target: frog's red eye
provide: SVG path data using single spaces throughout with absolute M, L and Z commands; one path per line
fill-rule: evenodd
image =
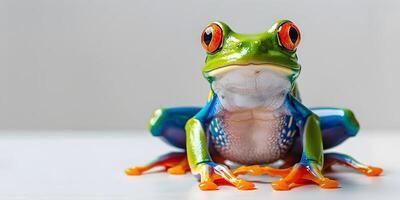
M 201 38 L 201 42 L 202 46 L 206 51 L 208 53 L 213 53 L 217 51 L 219 49 L 222 42 L 222 30 L 220 26 L 215 23 L 212 23 L 203 30 Z
M 300 42 L 301 38 L 300 37 L 300 32 L 298 28 L 291 22 L 286 22 L 280 26 L 278 30 L 278 37 L 280 45 L 284 47 L 286 49 L 290 51 L 295 51 Z

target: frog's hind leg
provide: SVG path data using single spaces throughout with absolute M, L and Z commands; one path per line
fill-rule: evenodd
M 160 138 L 166 143 L 181 149 L 186 149 L 186 137 L 185 126 L 187 121 L 192 117 L 199 112 L 201 108 L 197 107 L 175 107 L 173 108 L 164 108 L 158 109 L 152 113 L 153 115 L 149 122 L 149 129 L 152 135 Z
M 329 149 L 339 145 L 347 139 L 356 136 L 358 132 L 359 128 L 359 124 L 354 114 L 350 109 L 340 108 L 334 108 L 323 107 L 319 108 L 311 108 L 312 112 L 318 115 L 320 123 L 321 133 L 322 133 L 323 147 L 325 149 Z M 326 153 L 324 161 L 324 171 L 329 171 L 332 165 L 336 164 L 340 164 L 353 169 L 369 176 L 374 176 L 379 175 L 382 171 L 382 169 L 362 164 L 353 158 L 344 154 L 334 153 Z M 297 140 L 294 145 L 291 154 L 296 155 L 301 155 L 302 147 L 301 140 Z
M 328 149 L 336 146 L 340 144 L 350 137 L 356 136 L 358 132 L 360 127 L 358 122 L 354 114 L 350 109 L 344 108 L 313 108 L 312 111 L 317 114 L 320 119 L 320 124 L 323 140 L 323 145 L 324 149 Z
M 359 124 L 353 113 L 350 109 L 342 108 L 338 108 L 322 107 L 320 108 L 311 108 L 312 112 L 316 114 L 319 118 L 320 125 L 323 143 L 323 148 L 328 149 L 332 148 L 340 144 L 349 138 L 357 135 L 359 128 Z M 292 149 L 291 154 L 300 156 L 303 150 L 301 138 L 298 138 L 295 142 Z
M 323 141 L 324 149 L 329 149 L 336 146 L 340 144 L 350 137 L 354 137 L 358 132 L 359 128 L 359 124 L 352 111 L 348 109 L 334 108 L 315 108 L 311 110 L 320 117 L 320 123 Z M 324 170 L 326 171 L 330 169 L 332 165 L 339 164 L 351 168 L 368 176 L 376 176 L 383 172 L 381 168 L 365 165 L 351 157 L 347 155 L 338 153 L 327 153 L 324 155 L 325 159 Z
M 180 149 L 186 150 L 186 135 L 184 127 L 188 119 L 194 116 L 202 108 L 194 107 L 176 107 L 174 108 L 164 108 L 158 109 L 154 111 L 149 123 L 149 129 L 152 135 L 161 138 L 164 142 Z M 176 152 L 168 153 L 159 157 L 154 161 L 144 166 L 135 167 L 125 170 L 126 175 L 140 175 L 146 171 L 150 170 L 156 167 L 164 167 L 168 173 L 173 174 L 184 174 L 190 170 L 186 156 L 186 152 L 185 151 L 181 152 Z
M 377 176 L 381 174 L 383 170 L 380 168 L 367 165 L 366 165 L 347 155 L 339 153 L 325 153 L 324 156 L 324 171 L 331 168 L 332 165 L 337 164 L 354 169 L 355 170 L 368 176 Z
M 184 174 L 190 170 L 189 167 L 186 157 L 186 153 L 184 152 L 172 152 L 161 156 L 152 162 L 146 165 L 142 166 L 134 167 L 126 169 L 125 172 L 128 175 L 135 176 L 143 174 L 145 172 L 157 167 L 164 167 L 167 172 L 171 174 Z

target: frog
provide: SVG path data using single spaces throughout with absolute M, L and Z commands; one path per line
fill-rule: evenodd
M 256 34 L 243 34 L 235 32 L 225 23 L 221 21 L 210 22 L 203 30 L 201 36 L 201 45 L 206 53 L 205 64 L 201 73 L 209 85 L 210 89 L 206 103 L 201 107 L 179 107 L 161 108 L 154 111 L 149 123 L 149 129 L 152 135 L 179 149 L 163 155 L 146 165 L 128 168 L 124 171 L 128 175 L 137 176 L 156 167 L 163 167 L 170 174 L 184 174 L 190 171 L 197 177 L 200 190 L 217 190 L 219 186 L 228 184 L 240 190 L 250 190 L 255 188 L 254 183 L 243 179 L 241 175 L 267 175 L 281 177 L 270 184 L 274 190 L 286 190 L 303 185 L 314 184 L 322 188 L 339 188 L 338 181 L 325 176 L 326 172 L 332 170 L 332 166 L 337 164 L 350 168 L 367 176 L 378 176 L 383 172 L 382 168 L 364 164 L 346 154 L 326 151 L 341 144 L 346 140 L 357 135 L 360 125 L 352 110 L 347 108 L 327 107 L 307 107 L 302 102 L 296 81 L 302 68 L 298 61 L 297 51 L 301 38 L 299 28 L 290 20 L 283 19 L 277 21 L 266 31 Z M 276 162 L 281 162 L 281 166 L 272 166 Z

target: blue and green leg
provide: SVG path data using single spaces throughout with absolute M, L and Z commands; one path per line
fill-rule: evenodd
M 199 188 L 202 190 L 216 190 L 221 183 L 221 181 L 235 187 L 240 190 L 249 190 L 254 189 L 254 184 L 238 178 L 233 174 L 231 170 L 224 165 L 217 162 L 212 156 L 208 146 L 206 133 L 209 120 L 213 117 L 213 108 L 216 102 L 215 96 L 212 96 L 207 103 L 197 114 L 187 121 L 185 126 L 186 134 L 186 148 L 188 161 L 192 174 L 199 176 Z
M 329 149 L 339 145 L 348 138 L 356 136 L 359 129 L 359 125 L 352 111 L 348 109 L 328 108 L 316 108 L 311 110 L 320 117 L 320 124 L 323 134 L 323 139 L 324 149 Z M 364 164 L 349 156 L 345 154 L 339 153 L 324 153 L 324 170 L 330 169 L 332 165 L 337 164 L 353 169 L 358 172 L 362 173 L 368 176 L 377 176 L 382 173 L 383 170 L 380 168 L 371 166 Z
M 319 125 L 321 132 L 323 146 L 323 150 L 332 148 L 342 143 L 347 139 L 356 135 L 359 129 L 359 125 L 352 111 L 348 109 L 334 108 L 315 108 L 310 110 L 319 117 Z M 330 181 L 329 185 L 326 185 L 326 178 L 323 177 L 321 171 L 325 171 L 335 164 L 339 164 L 351 168 L 368 176 L 378 176 L 382 171 L 382 169 L 364 164 L 347 155 L 339 153 L 325 153 L 323 156 L 323 163 L 322 170 L 320 166 L 315 167 L 301 167 L 301 165 L 306 166 L 308 165 L 304 163 L 304 157 L 300 156 L 300 165 L 294 165 L 294 170 L 283 179 L 290 183 L 304 183 L 304 180 L 310 180 L 318 184 L 322 187 L 330 188 L 335 186 L 334 182 Z M 291 153 L 294 155 L 304 155 L 303 145 L 307 145 L 300 139 L 294 146 Z M 277 189 L 289 189 L 288 185 L 282 184 L 284 185 L 276 185 Z M 294 171 L 303 171 L 300 173 L 294 173 Z M 304 174 L 302 179 L 300 174 Z M 310 172 L 312 173 L 305 173 Z
M 169 174 L 184 174 L 190 170 L 187 159 L 186 152 L 186 134 L 184 129 L 186 122 L 198 112 L 202 108 L 192 107 L 177 107 L 175 108 L 166 108 L 158 109 L 154 111 L 149 123 L 149 129 L 152 135 L 160 138 L 167 143 L 182 150 L 183 151 L 167 153 L 161 156 L 146 165 L 129 168 L 124 171 L 128 175 L 140 175 L 145 172 L 157 167 L 164 167 Z

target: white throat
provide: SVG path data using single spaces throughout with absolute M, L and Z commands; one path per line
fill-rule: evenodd
M 261 65 L 248 65 L 244 66 L 230 66 L 224 68 L 232 68 L 230 69 L 225 69 L 224 73 L 219 74 L 212 83 L 212 87 L 225 110 L 232 111 L 261 108 L 270 110 L 274 110 L 280 107 L 283 103 L 287 94 L 289 93 L 291 86 L 290 82 L 286 74 L 269 67 Z

